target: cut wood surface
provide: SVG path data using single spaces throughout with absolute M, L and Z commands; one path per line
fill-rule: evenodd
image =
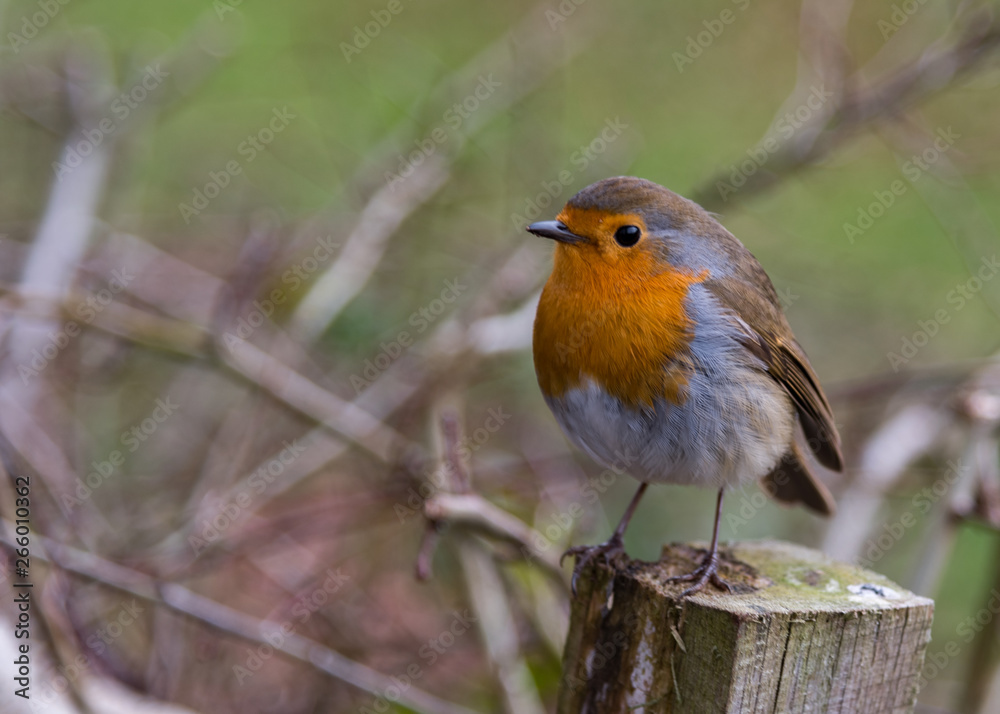
M 558 703 L 558 714 L 591 714 L 839 712 L 845 714 L 903 713 L 912 711 L 931 627 L 934 601 L 910 593 L 877 573 L 831 560 L 817 551 L 777 541 L 739 543 L 724 548 L 720 575 L 735 586 L 735 593 L 725 593 L 708 588 L 684 600 L 676 599 L 687 583 L 667 583 L 664 578 L 692 571 L 704 552 L 694 545 L 665 545 L 660 562 L 625 561 L 617 574 L 603 563 L 592 563 L 583 571 L 573 603 Z

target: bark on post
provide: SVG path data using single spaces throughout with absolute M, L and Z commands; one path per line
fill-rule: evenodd
M 605 565 L 593 564 L 583 573 L 573 602 L 558 703 L 558 714 L 598 713 L 602 714 L 838 712 L 845 714 L 903 713 L 913 711 L 933 614 L 933 601 L 912 594 L 879 575 L 855 566 L 834 562 L 817 551 L 785 543 L 764 541 L 736 544 L 723 549 L 726 560 L 719 573 L 739 589 L 730 595 L 707 589 L 680 602 L 675 598 L 687 585 L 664 582 L 664 578 L 692 570 L 702 552 L 689 545 L 666 545 L 660 563 L 632 561 L 616 576 Z

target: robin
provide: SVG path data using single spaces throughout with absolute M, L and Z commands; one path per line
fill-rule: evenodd
M 563 555 L 576 555 L 573 586 L 583 566 L 597 555 L 612 561 L 624 553 L 623 535 L 648 484 L 662 482 L 718 488 L 712 543 L 698 569 L 672 579 L 692 583 L 680 597 L 700 591 L 709 582 L 722 589 L 732 589 L 718 574 L 718 533 L 725 490 L 759 479 L 771 496 L 784 503 L 800 503 L 823 515 L 833 514 L 833 497 L 814 474 L 799 444 L 804 439 L 820 464 L 837 471 L 843 469 L 840 442 L 829 405 L 805 353 L 795 339 L 768 276 L 753 255 L 702 207 L 648 180 L 618 176 L 594 183 L 573 196 L 554 220 L 531 223 L 528 232 L 556 241 L 553 269 L 540 298 L 533 332 L 533 357 L 542 395 L 565 433 L 573 443 L 606 468 L 624 468 L 642 482 L 610 539 L 601 545 L 572 547 Z

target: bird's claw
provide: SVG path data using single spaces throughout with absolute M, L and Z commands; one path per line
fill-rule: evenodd
M 571 592 L 576 595 L 579 576 L 585 566 L 594 558 L 598 556 L 603 557 L 606 562 L 613 567 L 612 561 L 625 553 L 623 541 L 620 537 L 613 536 L 609 540 L 601 544 L 577 546 L 568 549 L 560 556 L 560 565 L 567 556 L 572 556 L 576 558 L 571 581 Z
M 700 591 L 710 582 L 719 589 L 729 592 L 733 592 L 733 586 L 718 575 L 718 555 L 713 553 L 708 555 L 700 567 L 687 574 L 665 578 L 669 582 L 685 582 L 694 581 L 692 585 L 680 594 L 678 598 L 684 598 Z

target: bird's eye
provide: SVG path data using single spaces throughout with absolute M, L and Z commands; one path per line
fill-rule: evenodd
M 614 236 L 617 243 L 624 247 L 630 247 L 636 244 L 639 240 L 641 236 L 641 231 L 636 225 L 624 225 L 617 229 Z

